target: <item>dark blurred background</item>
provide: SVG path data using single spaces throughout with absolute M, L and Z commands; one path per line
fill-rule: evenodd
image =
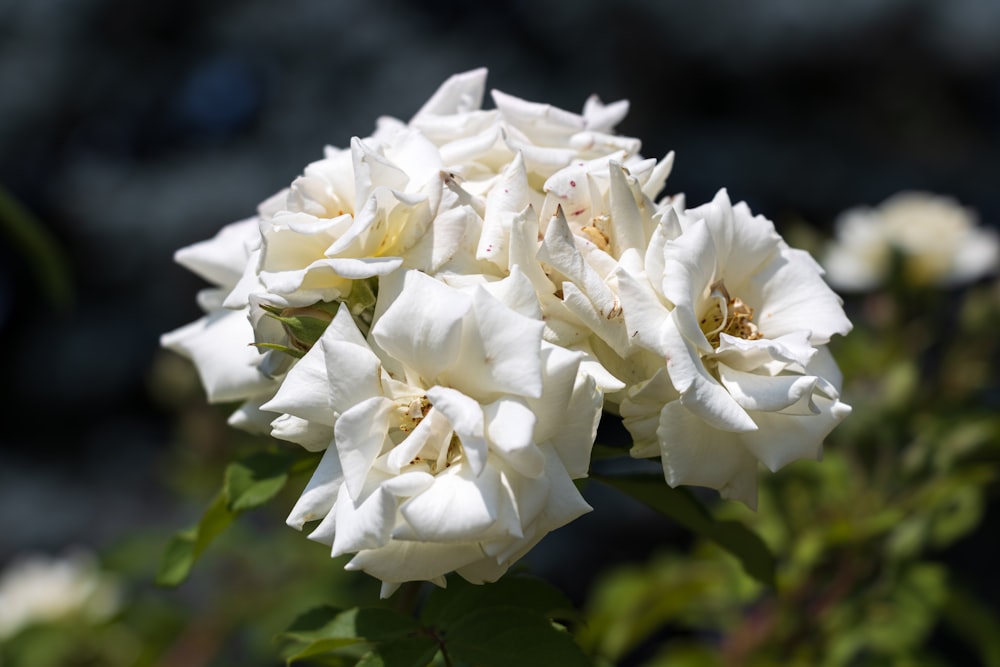
M 203 283 L 171 262 L 174 249 L 214 234 L 223 224 L 252 214 L 258 202 L 289 183 L 328 144 L 346 147 L 352 135 L 369 135 L 379 114 L 408 119 L 448 75 L 483 65 L 490 69 L 489 85 L 517 96 L 578 111 L 592 92 L 606 101 L 629 98 L 632 110 L 619 131 L 643 139 L 646 157 L 678 152 L 668 191 L 686 193 L 691 204 L 707 201 L 720 186 L 781 224 L 805 219 L 826 230 L 839 212 L 858 203 L 876 204 L 902 188 L 951 193 L 994 225 L 1000 216 L 1000 4 L 976 0 L 845 0 L 804 3 L 799 0 L 688 2 L 518 0 L 506 3 L 266 1 L 1 0 L 0 5 L 0 188 L 19 219 L 36 218 L 56 243 L 72 294 L 45 286 L 46 264 L 8 224 L 0 228 L 0 341 L 4 369 L 3 428 L 0 434 L 0 562 L 22 549 L 57 549 L 69 543 L 101 548 L 133 530 L 180 521 L 159 473 L 168 447 L 179 439 L 173 405 L 151 387 L 162 360 L 157 337 L 200 316 L 193 297 Z

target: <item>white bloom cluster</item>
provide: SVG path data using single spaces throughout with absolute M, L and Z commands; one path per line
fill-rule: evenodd
M 995 272 L 1000 266 L 1000 242 L 996 230 L 978 227 L 975 213 L 950 197 L 915 191 L 896 194 L 875 208 L 857 207 L 844 212 L 836 222 L 836 239 L 828 248 L 823 260 L 830 282 L 840 289 L 854 291 L 870 290 L 886 284 L 893 269 L 894 255 L 898 256 L 903 279 L 912 286 L 950 286 L 963 284 Z
M 823 345 L 851 326 L 812 258 L 785 245 L 769 221 L 730 201 L 724 191 L 703 207 L 686 208 L 682 196 L 658 198 L 674 161 L 641 158 L 639 140 L 614 134 L 629 105 L 589 99 L 580 115 L 493 91 L 494 109 L 483 109 L 485 69 L 449 78 L 408 123 L 383 117 L 371 137 L 353 139 L 349 149 L 330 149 L 286 190 L 263 202 L 256 218 L 227 227 L 214 239 L 179 251 L 178 261 L 219 286 L 202 294 L 203 320 L 164 336 L 164 344 L 195 360 L 211 401 L 244 401 L 231 421 L 248 429 L 267 425 L 272 435 L 325 454 L 287 522 L 297 528 L 315 522 L 310 538 L 332 545 L 333 555 L 354 554 L 347 566 L 381 578 L 385 596 L 410 579 L 437 581 L 453 570 L 472 582 L 493 581 L 546 534 L 590 509 L 571 481 L 586 476 L 599 419 L 604 411 L 620 413 L 634 438 L 633 456 L 661 457 L 668 484 L 706 485 L 754 506 L 758 461 L 774 470 L 793 459 L 818 456 L 824 436 L 851 410 L 839 400 L 839 371 Z
M 121 596 L 118 582 L 106 573 L 101 572 L 93 556 L 85 551 L 77 550 L 61 557 L 51 557 L 39 554 L 22 554 L 9 564 L 0 575 L 0 643 L 32 624 L 51 622 L 70 617 L 77 617 L 92 623 L 98 623 L 111 617 L 119 610 Z

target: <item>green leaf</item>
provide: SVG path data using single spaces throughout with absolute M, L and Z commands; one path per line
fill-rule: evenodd
M 223 491 L 229 510 L 235 512 L 247 510 L 260 506 L 275 496 L 285 485 L 294 461 L 293 455 L 283 451 L 261 451 L 228 465 L 225 472 Z
M 555 665 L 562 667 L 589 667 L 593 664 L 568 633 L 556 627 L 542 615 L 534 611 L 515 607 L 490 607 L 475 611 L 452 623 L 447 631 L 445 649 L 449 655 L 457 660 L 482 667 L 551 667 Z
M 357 663 L 356 667 L 425 667 L 432 661 L 439 650 L 439 645 L 432 637 L 424 635 L 420 635 L 391 640 L 378 644 Z
M 747 573 L 766 585 L 773 588 L 775 584 L 775 557 L 760 537 L 738 520 L 716 520 L 687 489 L 669 487 L 660 476 L 636 475 L 608 477 L 592 475 L 592 478 L 615 488 L 635 498 L 657 511 L 661 512 L 689 530 L 702 537 L 713 541 L 736 557 L 741 563 Z
M 547 619 L 576 620 L 578 613 L 568 598 L 560 591 L 545 581 L 529 576 L 508 574 L 493 584 L 475 585 L 458 578 L 450 582 L 447 588 L 437 588 L 432 591 L 421 613 L 422 620 L 426 623 L 446 627 L 473 612 L 488 607 L 513 607 L 534 612 Z
M 1000 615 L 970 593 L 952 583 L 949 587 L 949 593 L 943 612 L 943 617 L 957 634 L 976 649 L 983 665 L 987 667 L 1000 667 L 1000 635 L 997 631 L 1000 626 Z
M 282 636 L 301 641 L 313 641 L 332 638 L 356 638 L 368 641 L 381 641 L 398 638 L 419 630 L 419 624 L 408 615 L 386 608 L 355 608 L 343 610 L 328 606 L 322 606 L 309 611 L 297 618 Z
M 334 607 L 324 606 L 310 610 L 296 619 L 282 637 L 299 643 L 295 653 L 288 658 L 288 663 L 363 642 L 390 642 L 415 636 L 420 632 L 420 625 L 410 616 L 385 608 L 354 608 L 343 611 Z M 398 649 L 401 655 L 408 655 L 406 645 L 401 645 Z
M 211 541 L 221 533 L 236 516 L 228 509 L 225 494 L 220 492 L 209 506 L 196 526 L 190 529 L 175 534 L 167 546 L 156 577 L 157 584 L 164 586 L 177 586 L 187 578 L 194 563 Z
M 7 238 L 3 245 L 13 249 L 23 257 L 29 270 L 33 271 L 42 293 L 52 306 L 64 311 L 73 301 L 74 283 L 69 269 L 70 265 L 61 246 L 41 221 L 35 216 L 5 188 L 0 185 L 0 230 Z

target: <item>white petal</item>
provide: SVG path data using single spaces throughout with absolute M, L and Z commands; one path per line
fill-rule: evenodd
M 503 169 L 496 184 L 487 195 L 485 214 L 483 218 L 483 229 L 476 253 L 476 258 L 490 261 L 505 270 L 509 265 L 509 245 L 512 221 L 530 202 L 528 197 L 529 187 L 523 158 L 519 152 L 514 160 Z
M 549 140 L 560 137 L 565 138 L 586 128 L 586 122 L 583 117 L 547 104 L 531 102 L 503 93 L 497 90 L 491 91 L 494 102 L 506 121 L 532 136 Z
M 334 432 L 332 427 L 307 420 L 287 414 L 283 414 L 271 422 L 271 437 L 299 444 L 308 451 L 321 451 L 327 448 L 333 439 Z
M 629 455 L 635 458 L 648 458 L 660 456 L 660 443 L 657 435 L 662 407 L 668 403 L 679 400 L 679 396 L 671 383 L 665 368 L 660 368 L 653 377 L 630 388 L 626 399 L 621 402 L 620 411 L 624 424 L 633 438 L 633 444 Z
M 432 580 L 483 557 L 483 552 L 477 543 L 446 543 L 442 544 L 394 540 L 379 548 L 361 551 L 344 567 L 349 571 L 361 570 L 386 582 L 399 582 Z
M 624 119 L 629 109 L 629 100 L 619 100 L 608 105 L 603 104 L 596 95 L 592 95 L 585 102 L 583 113 L 588 128 L 592 130 L 609 132 Z
M 387 480 L 382 483 L 382 488 L 396 497 L 405 498 L 416 496 L 432 486 L 435 480 L 434 476 L 428 473 L 419 471 L 412 471 L 398 475 Z
M 257 218 L 251 218 L 226 225 L 211 239 L 179 249 L 174 256 L 176 262 L 210 282 L 225 287 L 232 287 L 240 280 L 250 255 L 250 249 L 260 243 L 260 232 Z
M 407 251 L 404 259 L 404 267 L 422 270 L 431 274 L 436 273 L 460 251 L 468 230 L 472 230 L 475 214 L 468 206 L 461 206 L 440 213 L 428 227 L 418 242 Z
M 414 116 L 411 122 L 415 122 L 427 115 L 446 115 L 466 113 L 480 108 L 484 97 L 487 68 L 478 68 L 473 70 L 450 76 L 434 93 Z
M 852 411 L 849 405 L 817 395 L 813 399 L 820 410 L 819 414 L 799 415 L 766 412 L 754 413 L 754 418 L 760 427 L 759 431 L 742 435 L 743 441 L 749 450 L 773 472 L 792 461 L 802 459 L 818 459 L 822 450 L 822 440 Z
M 792 374 L 773 376 L 745 372 L 734 369 L 719 363 L 718 370 L 721 383 L 744 410 L 774 412 L 783 410 L 797 403 L 803 398 L 811 395 L 817 384 L 818 378 L 813 376 Z
M 447 418 L 462 444 L 464 455 L 470 469 L 475 476 L 481 474 L 486 465 L 488 446 L 484 432 L 484 418 L 482 408 L 479 403 L 458 391 L 447 387 L 435 386 L 427 390 L 427 396 L 433 407 Z
M 266 435 L 270 430 L 270 424 L 274 417 L 274 413 L 262 411 L 259 407 L 271 397 L 271 391 L 243 402 L 227 419 L 227 424 L 235 428 L 254 434 Z
M 373 193 L 376 187 L 382 187 L 387 189 L 404 190 L 409 179 L 406 173 L 372 148 L 366 141 L 354 137 L 351 141 L 351 148 L 355 177 L 355 202 L 362 202 L 368 199 Z
M 611 246 L 614 256 L 620 256 L 627 248 L 640 249 L 645 248 L 646 243 L 642 217 L 636 199 L 637 195 L 642 198 L 642 193 L 635 193 L 628 179 L 632 177 L 627 174 L 627 170 L 619 163 L 614 162 L 609 166 L 610 172 L 611 188 L 609 192 L 613 222 L 611 230 Z
M 810 363 L 817 351 L 810 342 L 810 331 L 801 329 L 773 339 L 764 338 L 755 340 L 749 340 L 728 335 L 724 333 L 720 335 L 720 344 L 711 358 L 739 370 L 750 371 L 764 367 L 781 369 L 791 367 L 801 371 Z
M 563 470 L 557 454 L 550 447 L 542 447 L 542 451 L 546 458 L 546 476 L 538 480 L 524 479 L 524 483 L 533 484 L 543 479 L 547 482 L 547 495 L 530 524 L 525 525 L 524 539 L 507 541 L 502 550 L 491 549 L 501 565 L 509 565 L 526 553 L 551 531 L 564 525 L 592 510 L 583 498 L 568 474 Z M 531 496 L 521 485 L 514 488 L 516 496 Z
M 366 257 L 362 258 L 334 258 L 324 262 L 336 275 L 353 280 L 372 277 L 389 273 L 399 268 L 403 262 L 402 257 Z
M 470 327 L 464 332 L 460 355 L 449 374 L 453 387 L 467 388 L 470 395 L 499 392 L 536 397 L 540 395 L 542 389 L 539 353 L 545 323 L 524 316 L 503 305 L 484 288 L 478 287 L 472 297 L 475 314 L 475 329 Z
M 642 189 L 643 193 L 651 200 L 655 200 L 665 186 L 665 183 L 671 172 L 673 167 L 675 155 L 671 150 L 664 158 L 657 163 L 648 179 Z
M 654 290 L 645 279 L 637 277 L 621 269 L 616 274 L 623 314 L 625 319 L 629 343 L 639 345 L 662 356 L 666 354 L 664 334 L 671 313 L 657 296 Z
M 403 289 L 373 326 L 371 334 L 383 350 L 414 368 L 429 384 L 456 360 L 463 331 L 463 319 L 473 305 L 469 297 L 420 272 L 408 271 L 405 276 Z
M 682 337 L 676 327 L 668 326 L 665 330 L 664 342 L 667 360 L 667 369 L 674 387 L 681 395 L 681 403 L 689 410 L 715 428 L 735 432 L 751 431 L 757 428 L 752 419 L 717 380 L 709 374 L 694 346 L 687 340 Z
M 602 415 L 603 395 L 597 388 L 593 379 L 587 374 L 582 372 L 574 373 L 576 355 L 558 346 L 546 347 L 543 351 L 543 357 L 546 367 L 546 389 L 540 400 L 530 402 L 539 420 L 536 430 L 536 440 L 542 448 L 547 442 L 559 457 L 562 465 L 573 479 L 585 477 L 589 471 L 591 449 L 596 436 L 598 423 Z
M 479 540 L 493 527 L 497 517 L 496 509 L 499 503 L 499 477 L 493 469 L 483 475 L 477 475 L 459 465 L 461 470 L 438 475 L 433 485 L 418 495 L 411 498 L 400 506 L 400 512 L 405 521 L 393 533 L 394 539 L 413 540 L 424 542 L 458 542 Z
M 811 341 L 814 345 L 825 344 L 833 334 L 845 334 L 851 330 L 851 324 L 843 311 L 841 299 L 824 282 L 811 257 L 802 251 L 786 249 L 780 260 L 773 262 L 753 277 L 753 286 L 760 295 L 742 295 L 744 299 L 759 304 L 755 317 L 761 332 L 767 337 L 773 338 L 798 330 L 806 329 L 812 332 Z
M 532 411 L 520 398 L 503 398 L 483 407 L 487 435 L 494 451 L 521 474 L 530 477 L 536 477 L 543 472 L 544 460 L 534 441 L 535 415 Z
M 365 481 L 374 460 L 380 453 L 388 437 L 389 421 L 390 414 L 394 407 L 393 402 L 383 397 L 377 396 L 360 402 L 341 414 L 334 425 L 336 446 L 345 478 L 345 484 L 352 498 L 356 500 L 360 498 Z
M 501 280 L 484 284 L 483 288 L 500 302 L 515 312 L 533 320 L 542 320 L 542 312 L 537 295 L 532 283 L 525 275 L 518 265 L 511 265 L 509 276 Z
M 336 513 L 336 530 L 332 546 L 332 558 L 348 553 L 385 546 L 390 540 L 391 532 L 396 518 L 398 506 L 396 498 L 389 492 L 381 488 L 376 488 L 363 502 L 356 504 L 351 500 L 346 485 L 340 489 L 334 509 Z
M 338 455 L 335 448 L 331 447 L 327 449 L 303 492 L 293 508 L 286 521 L 289 526 L 301 530 L 306 522 L 312 521 L 326 517 L 336 502 L 340 487 L 343 481 L 343 476 Z
M 261 356 L 258 350 L 250 345 L 253 341 L 253 332 L 246 317 L 246 311 L 218 310 L 194 322 L 160 337 L 162 345 L 189 358 L 194 362 L 209 401 L 215 403 L 244 399 L 272 388 L 276 383 L 258 370 Z
M 658 432 L 661 448 L 661 454 L 666 480 L 670 486 L 687 485 L 705 486 L 719 490 L 723 497 L 740 500 L 753 508 L 756 504 L 756 489 L 757 461 L 740 441 L 741 435 L 714 429 L 676 401 L 665 405 L 661 412 Z

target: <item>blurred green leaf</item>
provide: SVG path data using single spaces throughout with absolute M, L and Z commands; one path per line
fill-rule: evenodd
M 775 582 L 775 557 L 760 537 L 738 520 L 716 520 L 690 492 L 682 488 L 670 488 L 659 475 L 637 475 L 609 477 L 592 475 L 592 478 L 614 487 L 662 513 L 701 537 L 711 540 L 739 559 L 747 573 L 773 589 Z
M 156 579 L 157 584 L 164 586 L 177 586 L 187 578 L 194 563 L 210 542 L 222 532 L 236 517 L 227 507 L 226 495 L 220 491 L 195 527 L 178 533 L 171 539 L 164 553 Z
M 401 638 L 384 642 L 378 644 L 358 662 L 356 667 L 425 667 L 433 660 L 439 649 L 438 643 L 431 637 L 421 635 Z
M 586 667 L 593 664 L 567 632 L 556 627 L 542 615 L 534 611 L 515 607 L 488 607 L 470 613 L 452 623 L 447 629 L 446 640 L 446 649 L 449 655 L 458 660 L 481 667 L 551 667 L 557 665 L 561 667 Z
M 420 630 L 419 624 L 409 616 L 387 608 L 354 608 L 344 611 L 327 605 L 310 610 L 299 616 L 281 637 L 299 643 L 287 660 L 288 664 L 355 644 L 389 642 L 394 644 L 386 649 L 383 658 L 397 662 L 368 662 L 372 665 L 383 664 L 388 666 L 405 665 L 404 661 L 418 653 L 416 645 L 406 642 L 394 643 L 400 640 L 417 637 Z M 377 646 L 371 650 L 381 656 L 382 648 Z M 433 657 L 437 644 L 431 641 L 435 648 L 429 655 Z M 367 660 L 377 659 L 373 656 Z
M 284 487 L 295 460 L 292 454 L 280 450 L 257 452 L 241 460 L 232 463 L 226 468 L 223 489 L 229 510 L 235 512 L 251 509 L 259 506 L 271 499 Z
M 10 240 L 10 245 L 26 259 L 26 264 L 33 271 L 43 294 L 53 307 L 63 309 L 70 305 L 73 299 L 73 282 L 71 276 L 69 262 L 54 236 L 50 233 L 46 227 L 5 188 L 0 185 L 0 228 Z
M 475 585 L 459 579 L 450 582 L 447 588 L 436 588 L 429 596 L 420 616 L 424 623 L 446 627 L 479 609 L 498 606 L 518 608 L 536 613 L 545 619 L 575 620 L 579 615 L 570 601 L 563 593 L 547 582 L 533 577 L 521 575 L 507 575 L 496 582 L 485 585 Z
M 1000 615 L 967 591 L 952 584 L 943 611 L 943 616 L 954 631 L 977 651 L 984 667 L 1000 667 Z
M 315 461 L 315 456 L 298 456 L 283 450 L 258 451 L 227 466 L 224 476 L 223 487 L 205 512 L 195 527 L 176 533 L 167 545 L 156 579 L 157 583 L 164 586 L 177 586 L 187 578 L 191 569 L 206 547 L 231 524 L 241 512 L 258 507 L 272 498 L 284 487 L 290 475 L 308 469 Z

